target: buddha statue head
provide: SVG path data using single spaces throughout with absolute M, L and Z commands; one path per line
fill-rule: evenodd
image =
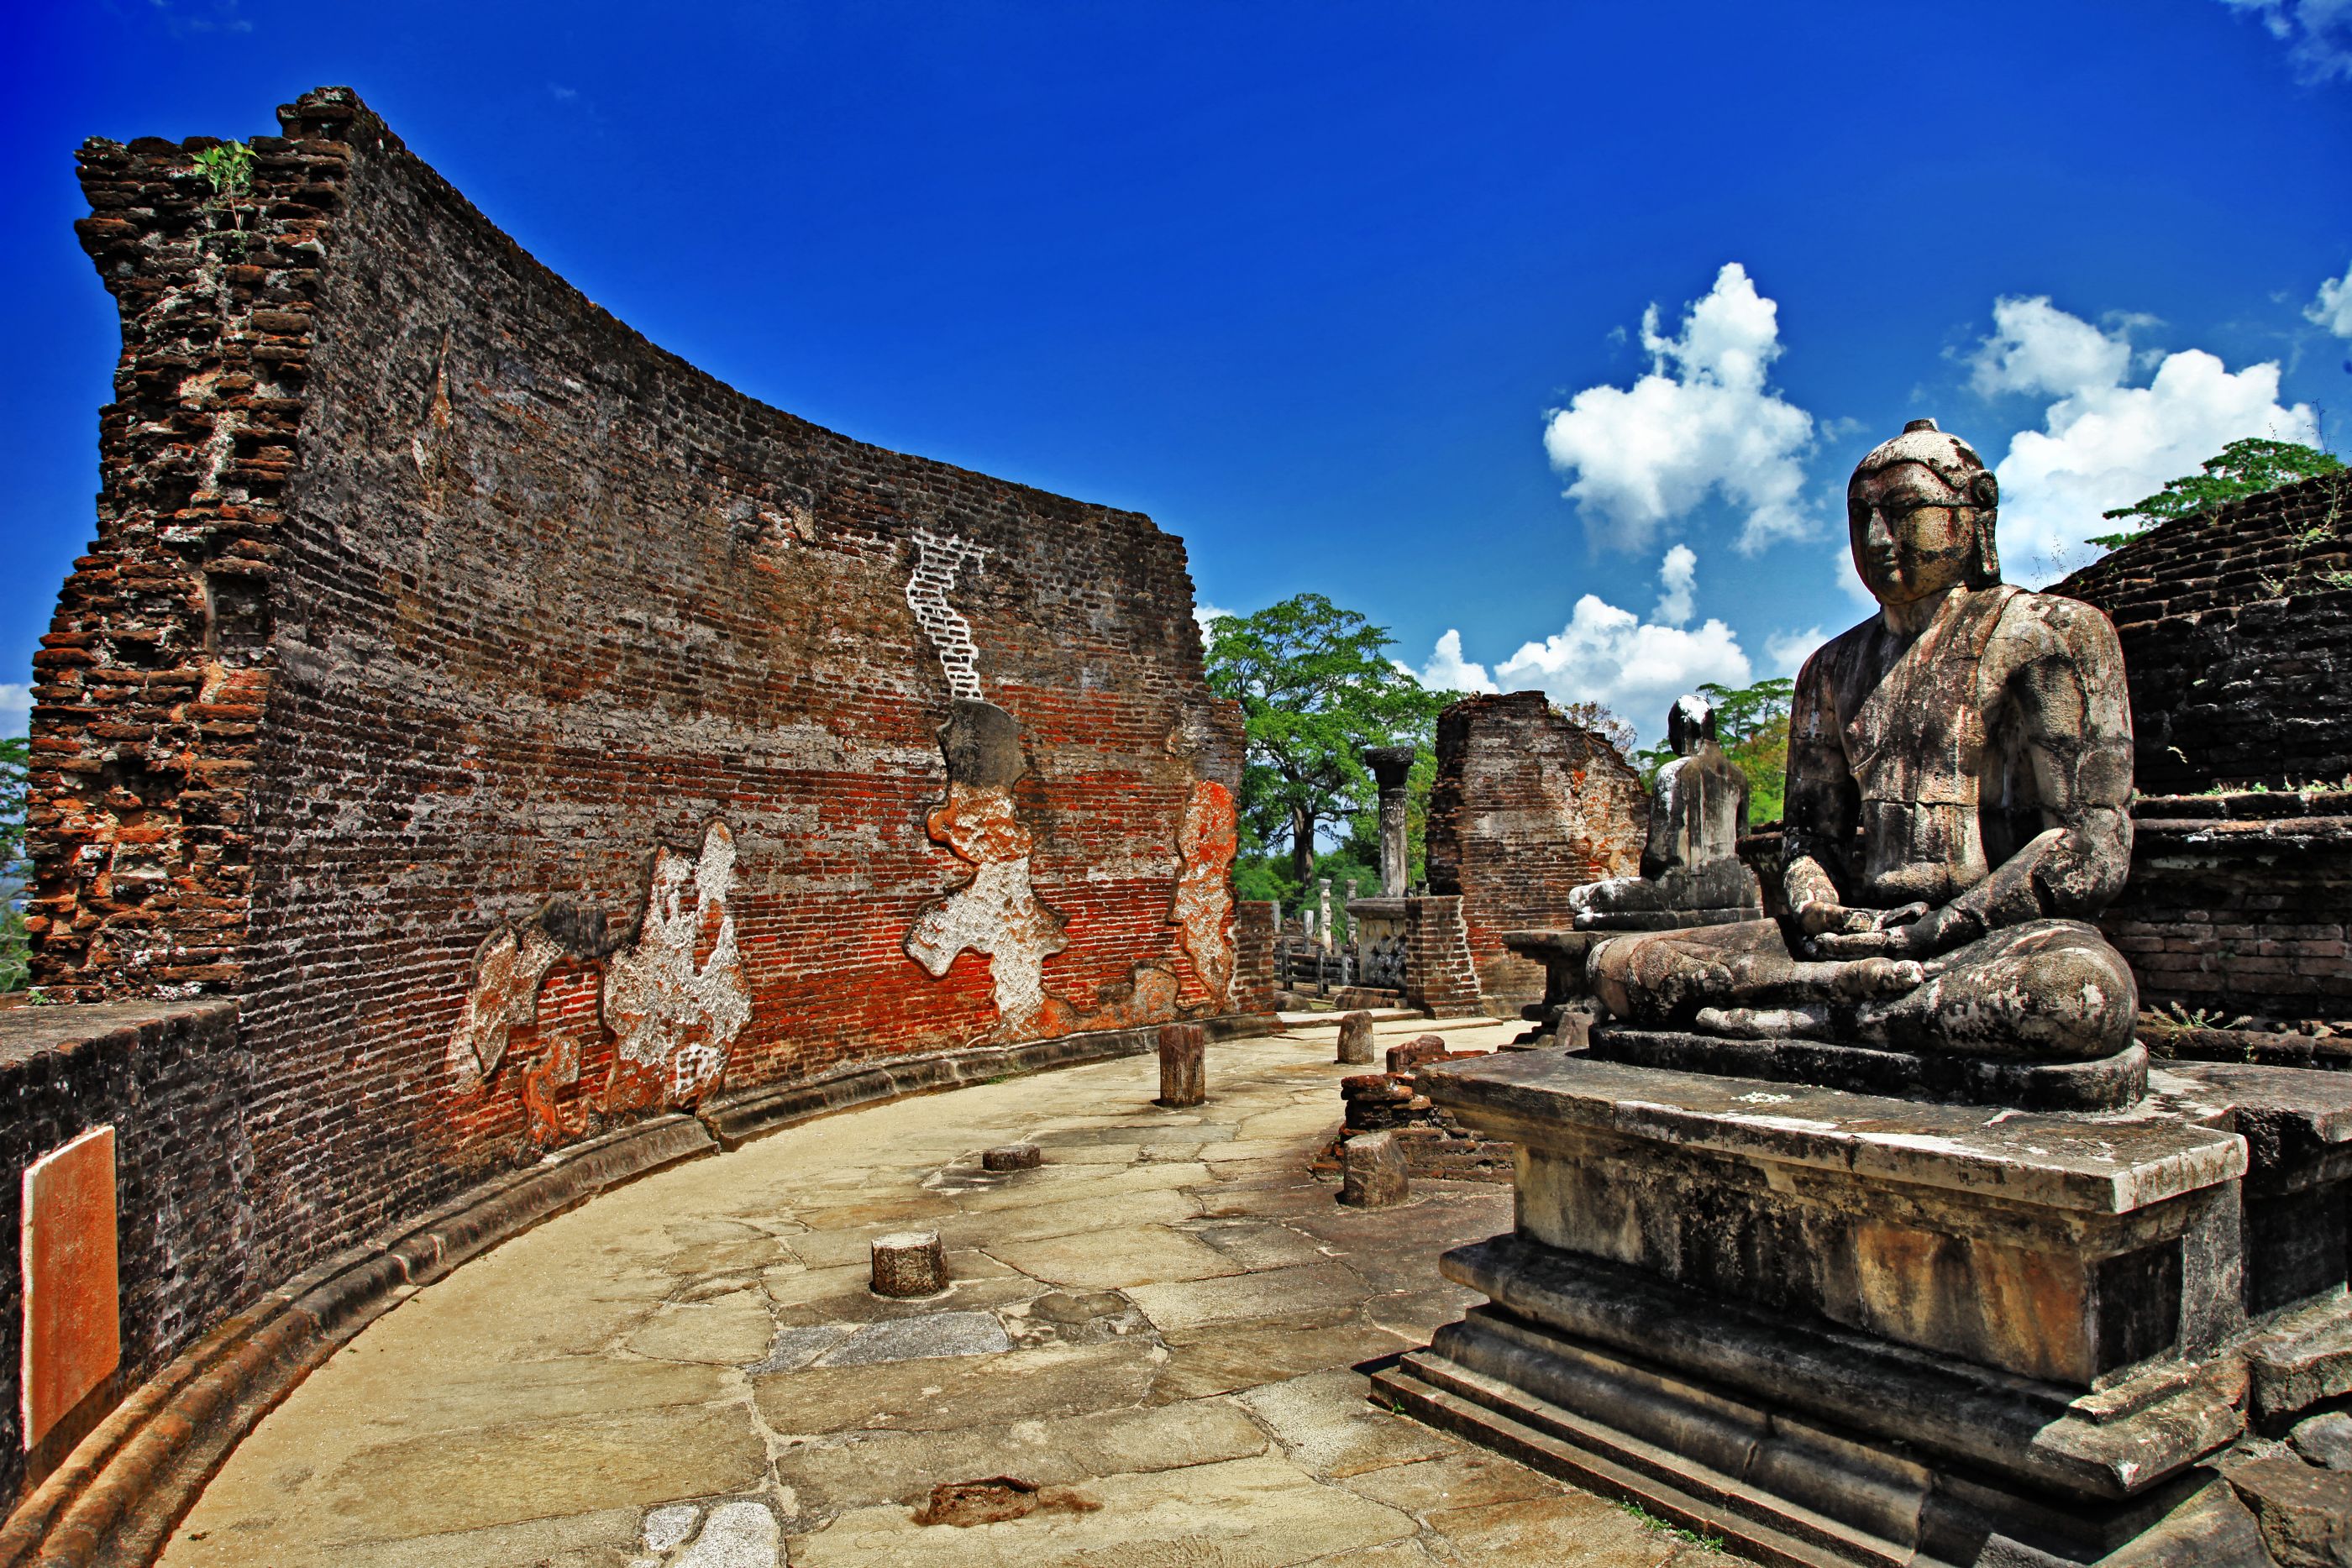
M 1996 539 L 1998 482 L 1973 449 L 1958 438 L 1938 430 L 1931 418 L 1911 421 L 1901 434 L 1872 450 L 1858 465 L 1848 486 L 1849 540 L 1857 573 L 1882 605 L 1896 608 L 1933 597 L 1955 587 L 1984 588 L 2000 580 Z

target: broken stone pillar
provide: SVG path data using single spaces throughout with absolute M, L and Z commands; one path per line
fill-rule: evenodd
M 875 1239 L 871 1245 L 871 1287 L 875 1294 L 898 1299 L 919 1298 L 938 1294 L 947 1289 L 948 1280 L 941 1240 L 935 1230 L 887 1234 Z
M 1179 1108 L 1199 1105 L 1205 1101 L 1205 1032 L 1198 1024 L 1170 1024 L 1161 1026 L 1159 1032 L 1160 1092 L 1156 1103 L 1163 1107 Z
M 1368 1011 L 1352 1011 L 1340 1018 L 1336 1061 L 1342 1063 L 1369 1065 L 1375 1061 L 1371 1016 Z
M 1416 753 L 1413 747 L 1369 747 L 1359 753 L 1377 783 L 1381 884 L 1382 896 L 1393 898 L 1406 895 L 1409 861 L 1409 804 L 1408 776 Z
M 1343 1182 L 1339 1201 L 1354 1207 L 1391 1207 L 1405 1201 L 1409 1194 L 1409 1178 L 1404 1154 L 1393 1132 L 1383 1131 L 1349 1137 L 1342 1147 Z
M 982 1169 L 991 1172 L 1003 1172 L 1036 1168 L 1042 1164 L 1042 1150 L 1034 1144 L 1015 1144 L 990 1148 L 982 1153 Z

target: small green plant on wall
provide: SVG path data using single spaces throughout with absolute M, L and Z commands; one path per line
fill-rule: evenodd
M 249 190 L 254 159 L 250 147 L 243 142 L 231 140 L 194 153 L 193 162 L 207 182 L 216 201 L 226 202 Z
M 232 256 L 242 256 L 250 239 L 243 226 L 243 214 L 236 210 L 236 200 L 251 189 L 254 156 L 248 144 L 232 140 L 194 153 L 193 164 L 213 192 L 207 205 L 216 211 L 229 212 L 230 228 L 219 232 L 218 247 Z

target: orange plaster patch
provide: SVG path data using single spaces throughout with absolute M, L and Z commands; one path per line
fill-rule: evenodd
M 36 1161 L 24 1171 L 21 1248 L 24 1287 L 22 1403 L 24 1442 L 28 1450 L 113 1373 L 120 1361 L 115 1134 L 109 1125 L 81 1134 Z

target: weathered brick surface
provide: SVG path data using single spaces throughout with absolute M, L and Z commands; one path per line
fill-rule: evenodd
M 1277 904 L 1269 901 L 1240 901 L 1235 904 L 1234 925 L 1236 966 L 1232 1001 L 1233 1010 L 1243 1013 L 1269 1013 L 1275 1010 L 1277 985 L 1275 971 Z
M 2144 795 L 2189 793 L 2217 785 L 2283 787 L 2342 781 L 2352 773 L 2352 473 L 2317 478 L 2168 523 L 2054 585 L 2052 591 L 2095 604 L 2113 620 L 2122 644 L 2133 706 L 2137 786 Z
M 2285 1021 L 2352 1018 L 2352 795 L 2342 791 L 2352 771 L 2352 475 L 2334 475 L 2264 494 L 2161 527 L 2057 584 L 2054 591 L 2096 604 L 2115 622 L 2126 658 L 2136 738 L 2136 840 L 2131 880 L 2101 925 L 2137 971 L 2143 1004 Z M 2314 784 L 2338 788 L 2296 795 L 2286 787 Z
M 134 1387 L 256 1288 L 250 1249 L 255 1220 L 245 1196 L 253 1160 L 244 1120 L 253 1063 L 238 1041 L 235 1004 L 213 1000 L 166 1004 L 122 1002 L 94 1008 L 15 1008 L 0 1013 L 0 1169 L 13 1173 L 79 1134 L 102 1124 L 115 1127 L 121 1361 L 112 1389 Z M 22 1364 L 21 1180 L 0 1181 L 0 1498 L 11 1499 L 56 1459 L 86 1426 L 79 1421 L 52 1434 L 28 1476 L 17 1385 Z M 98 1414 L 111 1401 L 102 1393 L 86 1403 Z
M 2135 846 L 2131 878 L 2100 925 L 2135 967 L 2144 1008 L 2178 1007 L 2221 1020 L 2239 1015 L 2282 1021 L 2352 1019 L 2352 793 L 2273 793 L 2143 799 L 2135 805 Z
M 1473 960 L 1464 917 L 1464 899 L 1452 895 L 1423 895 L 1405 899 L 1405 1004 L 1434 1017 L 1471 1016 L 1488 1010 Z
M 1184 856 L 1228 852 L 1239 721 L 1205 691 L 1182 546 L 1143 518 L 859 444 L 746 399 L 633 333 L 520 251 L 345 91 L 321 90 L 281 112 L 285 136 L 257 139 L 253 190 L 215 200 L 182 143 L 87 144 L 84 240 L 122 315 L 117 398 L 102 413 L 99 538 L 67 584 L 37 666 L 33 827 L 35 981 L 58 995 L 235 995 L 252 1065 L 250 1279 L 269 1281 L 499 1167 L 661 1103 L 688 1079 L 614 1065 L 614 967 L 680 956 L 686 977 L 630 993 L 678 1055 L 723 1056 L 722 1091 L 790 1082 L 849 1061 L 1006 1037 L 988 956 L 967 946 L 935 980 L 904 951 L 911 925 L 980 869 L 925 829 L 948 790 L 939 728 L 971 686 L 1017 720 L 1024 769 L 1007 789 L 1030 889 L 1060 927 L 1032 1034 L 1120 1028 L 1230 1010 L 1230 900 Z M 452 1068 L 486 940 L 501 932 L 545 935 L 561 956 L 508 969 L 520 1011 L 478 1084 Z M 740 1029 L 663 1012 L 724 949 L 751 1001 Z M 668 949 L 640 934 L 651 876 L 687 877 Z M 714 821 L 731 831 L 727 896 L 709 894 Z M 919 534 L 959 563 L 917 585 Z
M 1567 895 L 1573 888 L 1604 877 L 1638 874 L 1647 828 L 1648 798 L 1638 775 L 1605 739 L 1565 719 L 1539 692 L 1468 698 L 1444 710 L 1437 727 L 1437 768 L 1427 819 L 1428 882 L 1433 894 L 1458 894 L 1479 987 L 1499 1006 L 1539 1001 L 1545 989 L 1542 967 L 1506 949 L 1502 934 L 1514 929 L 1565 928 L 1570 921 Z

